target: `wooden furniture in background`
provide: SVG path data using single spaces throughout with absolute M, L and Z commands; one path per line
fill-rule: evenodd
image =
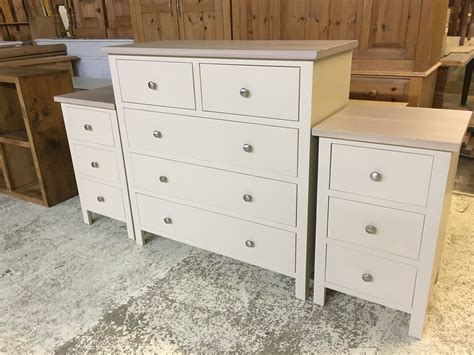
M 452 0 L 448 2 L 451 10 L 449 21 L 448 31 L 448 35 L 453 36 L 459 36 L 459 44 L 460 46 L 464 45 L 465 39 L 469 39 L 472 37 L 474 29 L 474 0 Z
M 78 58 L 74 56 L 60 55 L 62 56 L 57 56 L 37 58 L 17 60 L 4 62 L 0 62 L 0 67 L 38 67 L 54 69 L 64 69 L 68 70 L 72 78 L 74 76 L 74 72 L 73 63 Z
M 143 42 L 159 40 L 214 40 L 231 39 L 230 6 L 230 0 L 130 0 L 134 37 L 136 42 Z
M 74 91 L 69 71 L 34 68 L 0 68 L 0 191 L 4 193 L 46 206 L 52 206 L 78 194 L 64 125 L 60 105 L 54 102 L 54 96 Z

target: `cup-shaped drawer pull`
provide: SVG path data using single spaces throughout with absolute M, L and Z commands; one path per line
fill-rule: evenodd
M 99 163 L 94 161 L 92 162 L 90 163 L 92 164 L 90 164 L 92 168 L 99 168 Z
M 244 194 L 243 196 L 243 200 L 246 202 L 252 202 L 253 199 L 251 195 L 247 194 Z
M 377 228 L 375 226 L 371 225 L 367 225 L 365 228 L 365 230 L 367 234 L 371 234 L 373 235 L 377 233 Z
M 159 180 L 161 183 L 166 183 L 168 182 L 168 178 L 165 176 L 161 176 L 160 175 Z
M 251 240 L 247 240 L 245 243 L 246 247 L 251 248 L 255 247 L 255 243 Z
M 249 153 L 253 151 L 253 146 L 249 144 L 244 144 L 242 147 L 243 151 L 247 152 Z
M 242 97 L 246 98 L 250 97 L 250 90 L 249 90 L 246 88 L 241 88 L 239 92 Z
M 362 280 L 365 282 L 369 282 L 373 281 L 373 277 L 372 275 L 368 273 L 364 273 L 363 275 L 362 273 Z
M 102 196 L 98 196 L 97 199 L 97 201 L 101 203 L 105 202 L 105 198 Z
M 164 219 L 164 223 L 167 224 L 171 224 L 172 223 L 172 219 L 168 217 L 165 217 Z
M 162 138 L 162 133 L 160 131 L 156 130 L 153 131 L 153 136 L 156 138 Z
M 92 126 L 89 124 L 84 124 L 84 129 L 87 131 L 92 131 Z
M 378 182 L 382 180 L 382 177 L 381 173 L 375 171 L 370 173 L 370 179 L 373 181 Z
M 156 82 L 152 81 L 149 81 L 148 84 L 148 88 L 152 90 L 157 90 L 158 86 Z

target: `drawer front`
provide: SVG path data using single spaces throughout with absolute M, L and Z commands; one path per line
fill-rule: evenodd
M 203 110 L 208 111 L 234 114 L 256 116 L 285 120 L 298 121 L 299 113 L 299 84 L 300 69 L 296 67 L 283 67 L 261 66 L 203 64 L 202 64 L 200 64 L 202 99 Z
M 108 181 L 118 183 L 120 182 L 116 153 L 112 151 L 108 151 L 76 144 L 74 147 L 74 165 L 78 173 Z
M 115 112 L 109 113 L 107 112 L 68 106 L 65 113 L 64 118 L 68 136 L 70 138 L 81 141 L 99 144 L 111 147 L 115 147 L 112 125 L 112 119 L 115 119 Z
M 195 110 L 195 99 L 192 63 L 161 62 L 154 61 L 117 60 L 117 67 L 122 100 L 126 102 L 187 109 Z
M 289 232 L 198 209 L 139 194 L 136 194 L 139 217 L 139 222 L 142 228 L 157 233 L 166 233 L 167 237 L 192 244 L 208 250 L 269 269 L 287 275 L 294 276 L 295 270 L 295 251 L 296 237 L 294 233 Z
M 131 154 L 131 162 L 135 186 L 140 189 L 146 190 L 180 199 L 186 200 L 254 217 L 294 226 L 296 225 L 296 202 L 297 186 L 293 184 L 205 167 L 135 154 Z
M 350 97 L 351 99 L 374 100 L 379 101 L 408 102 L 409 79 L 378 78 L 359 76 L 351 76 Z
M 426 205 L 429 189 L 433 160 L 432 156 L 394 151 L 333 144 L 332 148 L 330 186 L 332 190 L 341 191 L 399 202 L 422 206 Z
M 126 109 L 124 110 L 129 146 L 154 152 L 179 157 L 195 159 L 204 162 L 210 162 L 236 168 L 243 168 L 289 176 L 297 176 L 298 133 L 297 129 L 275 127 L 198 118 Z M 246 144 L 251 148 L 244 150 Z
M 328 234 L 328 238 L 339 240 L 350 243 L 418 260 L 424 223 L 424 215 L 352 201 L 336 198 L 330 198 L 329 203 Z
M 333 284 L 406 307 L 411 307 L 412 303 L 416 274 L 416 267 L 398 263 L 393 261 L 358 252 L 332 245 L 328 245 L 327 250 L 326 273 L 326 281 Z
M 102 215 L 122 221 L 125 221 L 125 214 L 122 190 L 118 188 L 83 179 L 78 179 L 78 186 L 81 200 L 88 210 Z

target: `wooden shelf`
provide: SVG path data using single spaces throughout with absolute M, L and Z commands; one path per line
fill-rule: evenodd
M 25 185 L 12 191 L 6 189 L 2 174 L 0 177 L 0 192 L 16 198 L 19 198 L 31 202 L 42 205 L 46 205 L 43 199 L 40 188 L 39 182 L 34 182 L 30 184 Z
M 25 130 L 17 130 L 8 132 L 2 133 L 0 133 L 0 143 L 8 144 L 13 145 L 19 146 L 25 148 L 31 148 L 30 142 L 29 142 L 27 134 Z

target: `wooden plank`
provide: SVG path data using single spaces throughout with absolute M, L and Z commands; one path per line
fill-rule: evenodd
M 21 57 L 35 55 L 46 54 L 55 53 L 63 53 L 67 52 L 67 47 L 63 44 L 55 44 L 51 45 L 44 45 L 38 46 L 40 45 L 14 47 L 10 48 L 2 48 L 0 51 L 0 59 L 16 58 Z
M 30 148 L 30 145 L 27 134 L 25 130 L 22 130 L 18 129 L 20 130 L 11 131 L 3 133 L 0 133 L 0 143 L 2 143 L 6 144 L 13 145 L 25 148 Z

